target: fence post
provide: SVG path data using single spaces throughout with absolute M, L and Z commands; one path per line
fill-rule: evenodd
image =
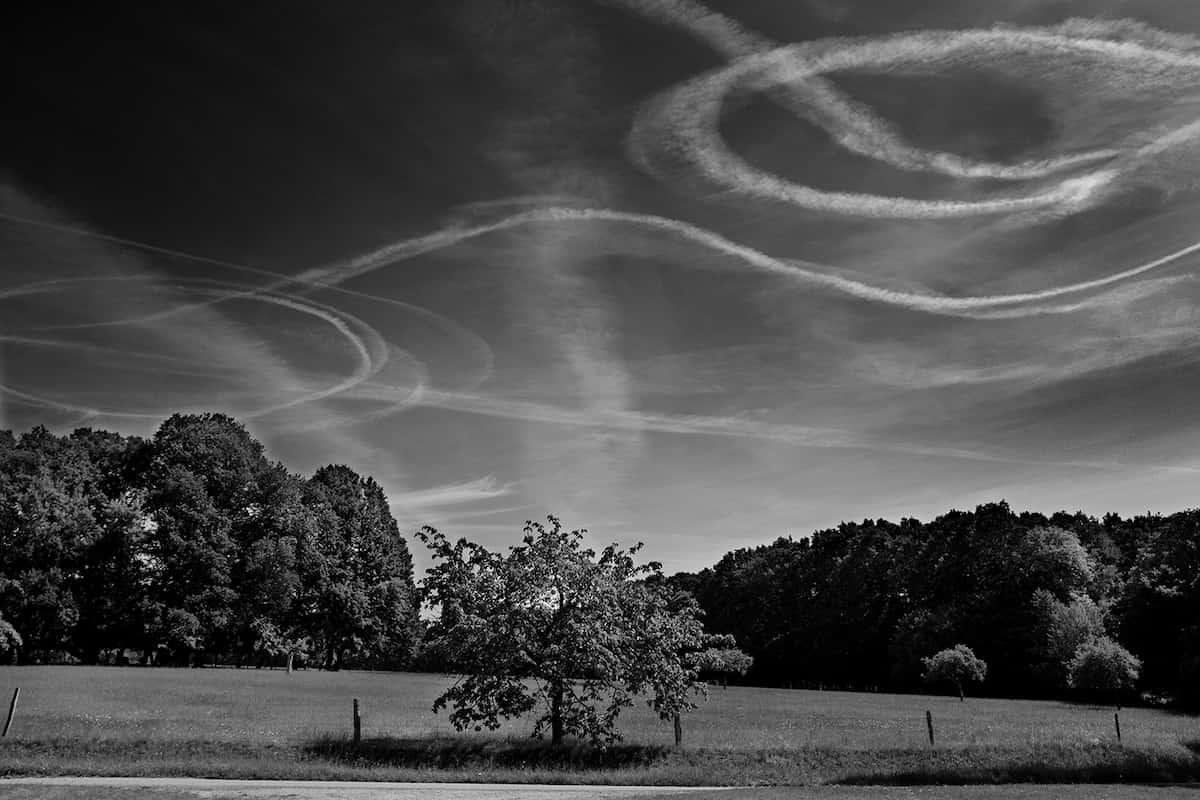
M 682 741 L 682 732 L 681 715 L 677 712 L 674 716 L 674 732 L 675 746 L 680 748 Z
M 1119 744 L 1121 741 L 1121 731 L 1119 719 L 1119 712 L 1114 712 L 1114 721 L 1117 740 Z
M 931 747 L 935 745 L 934 730 L 931 713 L 928 709 L 926 712 L 926 719 L 929 742 Z
M 20 689 L 18 686 L 14 691 L 10 704 L 6 721 L 2 734 L 0 734 L 0 738 L 7 737 L 9 732 L 15 715 L 20 693 Z
M 359 711 L 359 702 L 356 697 L 353 701 L 353 742 L 356 747 L 361 743 L 361 719 Z

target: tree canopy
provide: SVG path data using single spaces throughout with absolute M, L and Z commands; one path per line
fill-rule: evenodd
M 613 543 L 598 553 L 584 546 L 585 530 L 565 530 L 553 515 L 546 524 L 527 522 L 522 542 L 502 554 L 463 539 L 453 541 L 428 526 L 419 535 L 436 559 L 423 585 L 425 600 L 440 613 L 427 632 L 429 647 L 439 651 L 448 667 L 463 676 L 434 702 L 435 711 L 451 706 L 451 722 L 460 730 L 498 727 L 501 719 L 534 713 L 534 736 L 549 734 L 555 745 L 569 734 L 602 745 L 620 739 L 616 724 L 620 712 L 641 696 L 665 719 L 694 708 L 693 696 L 702 688 L 697 676 L 713 643 L 731 648 L 727 637 L 714 642 L 704 634 L 699 607 L 690 596 L 665 584 L 656 563 L 639 564 L 635 558 L 642 545 L 623 550 Z
M 952 511 L 931 520 L 866 520 L 730 552 L 709 569 L 670 576 L 670 583 L 693 593 L 704 610 L 708 632 L 731 634 L 754 660 L 745 680 L 754 684 L 912 691 L 922 687 L 922 658 L 956 644 L 967 644 L 990 668 L 981 690 L 999 696 L 1068 696 L 1067 665 L 1083 640 L 1107 635 L 1142 659 L 1138 687 L 1200 708 L 1200 510 L 1125 518 L 1110 514 L 1099 519 L 1079 513 L 1015 513 L 1005 503 L 989 503 L 970 511 Z
M 0 608 L 9 652 L 22 662 L 137 658 L 162 663 L 259 663 L 288 657 L 325 667 L 404 667 L 418 654 L 426 667 L 440 666 L 435 651 L 422 652 L 411 556 L 377 481 L 337 464 L 300 477 L 272 459 L 244 426 L 222 414 L 177 414 L 146 439 L 84 427 L 62 436 L 39 426 L 18 436 L 0 430 Z M 700 604 L 706 635 L 733 637 L 746 656 L 692 664 L 699 673 L 760 684 L 914 691 L 922 686 L 923 658 L 956 644 L 967 644 L 990 668 L 981 690 L 993 695 L 1069 696 L 1070 664 L 1083 643 L 1108 638 L 1138 658 L 1137 689 L 1200 708 L 1200 510 L 1136 516 L 1016 513 L 1001 501 L 928 519 L 866 520 L 730 551 L 709 569 L 670 576 L 655 593 L 687 592 Z M 632 580 L 652 584 L 660 579 L 647 573 Z
M 1109 637 L 1096 637 L 1080 645 L 1068 665 L 1069 684 L 1074 688 L 1114 695 L 1135 685 L 1141 668 L 1141 661 Z
M 926 682 L 932 684 L 948 682 L 955 686 L 959 693 L 960 700 L 965 700 L 965 686 L 969 683 L 981 682 L 987 677 L 987 665 L 966 645 L 959 644 L 951 648 L 944 649 L 922 660 L 925 670 L 923 677 Z
M 19 637 L 16 648 L 22 662 L 75 659 L 91 663 L 133 652 L 145 659 L 191 664 L 204 660 L 245 663 L 290 656 L 329 667 L 404 665 L 412 654 L 418 621 L 410 555 L 378 484 L 342 466 L 325 467 L 307 481 L 267 458 L 263 447 L 239 422 L 222 414 L 177 414 L 166 420 L 149 440 L 83 428 L 59 437 L 40 427 L 18 437 L 0 435 L 0 613 Z

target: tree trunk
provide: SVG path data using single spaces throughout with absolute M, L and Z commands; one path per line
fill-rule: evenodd
M 550 702 L 552 745 L 558 745 L 562 743 L 564 731 L 563 716 L 563 708 L 564 686 L 561 679 L 555 679 L 550 682 Z
M 965 696 L 962 684 L 957 684 L 958 691 L 960 696 L 960 702 L 965 702 Z
M 293 672 L 294 660 L 295 651 L 289 651 L 287 659 L 287 673 L 290 674 Z

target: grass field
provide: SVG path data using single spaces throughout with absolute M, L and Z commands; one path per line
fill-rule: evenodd
M 1008 781 L 1200 780 L 1200 718 L 1146 709 L 1121 710 L 1123 745 L 1116 745 L 1111 709 L 1044 702 L 938 697 L 735 688 L 713 690 L 701 708 L 684 719 L 684 749 L 673 750 L 671 727 L 640 706 L 621 716 L 626 745 L 601 754 L 579 747 L 556 751 L 526 741 L 531 725 L 516 720 L 495 734 L 459 734 L 429 707 L 448 679 L 433 675 L 355 672 L 331 673 L 214 669 L 196 670 L 62 667 L 0 667 L 0 699 L 20 685 L 22 697 L 11 736 L 0 744 L 0 774 L 176 774 L 239 777 L 569 781 L 616 783 L 962 783 Z M 348 744 L 352 699 L 361 701 L 364 743 L 358 750 Z M 933 712 L 937 747 L 928 746 L 924 713 Z

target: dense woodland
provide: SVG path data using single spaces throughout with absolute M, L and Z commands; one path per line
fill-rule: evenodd
M 343 466 L 327 466 L 305 479 L 270 461 L 242 425 L 220 414 L 174 415 L 149 440 L 85 428 L 59 437 L 40 427 L 18 437 L 0 431 L 0 651 L 26 662 L 58 660 L 257 664 L 291 657 L 315 667 L 445 668 L 420 651 L 422 625 L 410 554 L 378 483 Z M 986 695 L 1052 696 L 1065 693 L 1070 656 L 1088 641 L 1118 642 L 1142 660 L 1139 690 L 1194 706 L 1200 704 L 1200 510 L 1134 517 L 1015 513 L 1004 502 L 921 521 L 848 523 L 804 537 L 731 552 L 712 568 L 667 579 L 699 600 L 709 633 L 732 635 L 754 661 L 746 683 L 913 691 L 921 686 L 922 657 L 965 643 L 988 664 Z
M 319 667 L 405 667 L 410 661 L 420 625 L 411 558 L 379 485 L 344 466 L 326 466 L 305 480 L 266 458 L 262 446 L 239 423 L 221 414 L 171 416 L 150 440 L 83 428 L 61 438 L 40 427 L 17 438 L 0 431 L 0 601 L 1 639 L 19 637 L 20 647 L 8 648 L 25 662 L 77 659 L 87 663 L 131 660 L 178 664 L 213 662 L 243 664 L 291 658 Z
M 1200 703 L 1200 510 L 1125 519 L 1111 513 L 1100 520 L 1081 514 L 1016 514 L 1004 503 L 993 503 L 969 512 L 953 511 L 925 524 L 915 520 L 850 522 L 797 541 L 786 537 L 766 546 L 736 550 L 699 574 L 676 574 L 671 581 L 694 594 L 705 611 L 709 632 L 732 634 L 755 662 L 746 680 L 758 684 L 909 690 L 921 687 L 922 658 L 956 644 L 966 644 L 988 664 L 988 677 L 980 691 L 990 695 L 1055 696 L 1067 692 L 1067 666 L 1081 644 L 1114 639 L 1142 660 L 1139 689 L 1195 707 Z

